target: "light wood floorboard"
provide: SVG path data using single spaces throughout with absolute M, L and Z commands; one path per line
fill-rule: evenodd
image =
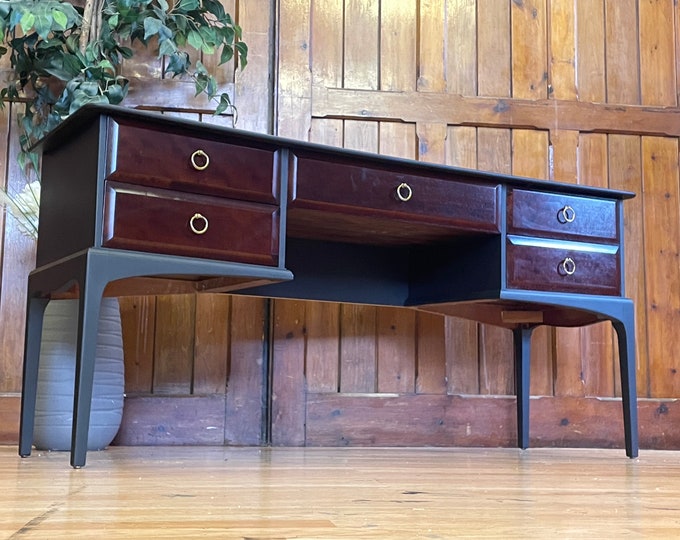
M 537 448 L 524 451 L 513 449 L 355 448 L 113 447 L 103 452 L 89 452 L 87 467 L 77 470 L 70 468 L 68 454 L 35 452 L 30 458 L 19 459 L 13 446 L 0 447 L 0 538 L 17 539 L 108 538 L 363 539 L 536 538 L 680 538 L 680 452 L 643 451 L 638 459 L 628 460 L 622 450 L 558 449 Z

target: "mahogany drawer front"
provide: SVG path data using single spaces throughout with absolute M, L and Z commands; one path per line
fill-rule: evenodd
M 519 189 L 509 190 L 508 201 L 508 233 L 515 234 L 544 235 L 556 238 L 575 239 L 593 239 L 617 242 L 619 237 L 617 202 L 612 200 L 581 196 L 574 196 L 552 193 L 544 193 Z
M 302 208 L 337 214 L 351 214 L 369 217 L 386 218 L 403 222 L 424 223 L 467 230 L 499 232 L 499 187 L 494 184 L 477 184 L 440 178 L 407 174 L 397 174 L 374 167 L 364 167 L 346 162 L 329 162 L 297 156 L 294 161 L 289 208 L 292 214 L 296 208 Z
M 507 248 L 507 288 L 605 295 L 620 295 L 620 253 L 617 245 L 578 244 L 574 242 L 542 242 L 538 239 L 508 237 Z
M 158 189 L 108 182 L 106 188 L 104 216 L 103 246 L 149 252 L 267 265 L 278 265 L 279 231 L 279 207 L 202 196 L 198 196 Z
M 107 179 L 117 181 L 233 198 L 257 202 L 276 204 L 279 200 L 278 173 L 278 153 L 272 150 L 231 144 L 226 142 L 186 136 L 181 134 L 162 132 L 133 125 L 111 121 L 109 128 L 109 145 L 107 157 Z

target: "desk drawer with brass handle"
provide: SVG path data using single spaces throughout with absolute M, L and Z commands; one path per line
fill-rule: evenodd
M 620 254 L 618 245 L 593 244 L 545 240 L 534 238 L 508 236 L 507 247 L 507 288 L 605 295 L 620 295 Z
M 109 145 L 107 153 L 107 179 L 116 181 L 225 197 L 256 202 L 276 204 L 279 200 L 278 173 L 278 153 L 271 149 L 231 144 L 217 140 L 210 140 L 169 132 L 160 133 L 153 129 L 110 120 L 108 135 Z
M 160 253 L 265 265 L 277 265 L 279 246 L 279 209 L 275 206 L 193 195 L 154 188 L 107 182 L 105 197 L 103 246 L 108 247 Z
M 508 234 L 544 235 L 555 238 L 609 241 L 614 242 L 618 241 L 617 201 L 592 197 L 564 195 L 557 193 L 544 193 L 521 189 L 509 190 L 508 201 Z
M 362 165 L 354 161 L 332 162 L 306 157 L 296 157 L 294 163 L 294 182 L 291 186 L 289 211 L 293 220 L 297 209 L 317 210 L 329 214 L 359 215 L 368 218 L 386 218 L 399 221 L 407 228 L 409 223 L 418 224 L 429 224 L 452 229 L 463 228 L 467 231 L 499 232 L 499 187 L 495 184 L 470 183 L 449 177 L 422 176 L 406 171 L 402 174 Z

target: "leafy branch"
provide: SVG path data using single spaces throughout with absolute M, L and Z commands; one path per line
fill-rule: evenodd
M 158 57 L 164 60 L 164 75 L 173 77 L 187 77 L 194 81 L 196 96 L 203 94 L 216 103 L 215 114 L 220 114 L 233 107 L 228 94 L 219 92 L 216 79 L 199 59 L 192 63 L 190 51 L 210 55 L 219 53 L 219 66 L 237 57 L 241 69 L 246 66 L 248 49 L 242 38 L 241 30 L 218 0 L 179 0 L 171 4 L 166 0 L 88 0 L 84 11 L 63 0 L 0 0 L 0 57 L 9 54 L 12 76 L 0 90 L 0 108 L 6 101 L 23 102 L 25 106 L 19 121 L 22 133 L 20 137 L 21 150 L 19 158 L 21 168 L 30 163 L 37 170 L 37 156 L 28 152 L 31 146 L 68 116 L 87 103 L 121 104 L 129 92 L 129 80 L 119 74 L 122 62 L 134 56 L 134 43 L 140 43 L 146 47 L 153 47 Z

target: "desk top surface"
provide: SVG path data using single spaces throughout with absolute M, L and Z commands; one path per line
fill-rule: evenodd
M 430 163 L 354 150 L 346 149 L 263 134 L 163 115 L 159 113 L 109 105 L 86 105 L 67 119 L 36 145 L 36 149 L 46 153 L 54 151 L 75 134 L 100 117 L 106 116 L 118 121 L 139 123 L 145 127 L 213 140 L 221 140 L 275 150 L 283 149 L 329 161 L 339 160 L 359 163 L 363 166 L 387 169 L 419 175 L 449 176 L 453 179 L 492 184 L 500 184 L 557 193 L 566 193 L 605 197 L 611 199 L 627 199 L 636 196 L 632 192 L 529 178 Z

